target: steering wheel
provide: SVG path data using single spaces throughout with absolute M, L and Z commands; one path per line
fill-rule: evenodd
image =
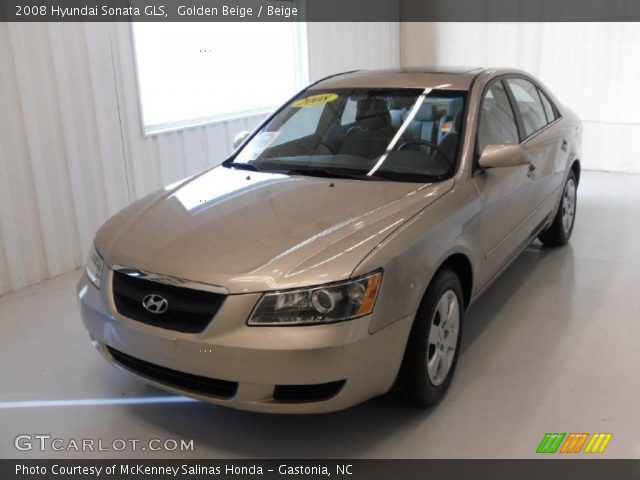
M 435 143 L 424 140 L 409 140 L 399 145 L 396 149 L 397 151 L 401 151 L 415 145 L 422 145 L 428 147 L 433 151 L 436 151 L 442 154 L 445 159 L 450 163 L 452 163 L 450 158 L 446 151 L 440 147 Z

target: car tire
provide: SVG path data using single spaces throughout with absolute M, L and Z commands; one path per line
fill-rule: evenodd
M 425 294 L 418 311 L 409 337 L 401 367 L 394 388 L 396 395 L 407 404 L 419 407 L 426 407 L 434 405 L 440 401 L 448 389 L 455 370 L 460 349 L 462 334 L 462 327 L 465 308 L 461 284 L 457 275 L 449 269 L 443 269 L 434 277 Z M 435 362 L 443 362 L 440 372 Z M 441 315 L 446 310 L 450 315 Z
M 538 238 L 543 245 L 553 247 L 562 246 L 568 243 L 574 227 L 577 208 L 577 193 L 578 181 L 575 173 L 572 169 L 567 179 L 564 186 L 561 199 L 554 219 L 550 227 L 546 230 L 539 234 Z

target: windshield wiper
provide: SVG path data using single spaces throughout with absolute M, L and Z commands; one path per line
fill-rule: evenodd
M 373 181 L 382 180 L 378 177 L 370 176 L 363 174 L 354 173 L 348 170 L 328 168 L 297 168 L 295 169 L 289 169 L 284 172 L 289 175 L 300 175 L 330 178 L 341 178 Z
M 249 163 L 245 163 L 233 162 L 226 165 L 227 167 L 236 169 L 247 170 L 256 172 L 263 171 L 259 169 L 254 165 Z

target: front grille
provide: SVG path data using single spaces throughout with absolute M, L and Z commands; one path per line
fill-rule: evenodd
M 277 385 L 274 390 L 274 399 L 278 401 L 295 403 L 298 402 L 310 402 L 326 400 L 337 395 L 344 385 L 346 381 L 339 381 L 321 384 L 297 385 Z
M 204 395 L 226 398 L 232 398 L 236 394 L 239 383 L 199 376 L 178 371 L 156 365 L 133 357 L 107 346 L 107 349 L 115 361 L 126 368 L 145 377 L 163 384 L 183 390 Z
M 226 295 L 156 282 L 114 271 L 113 276 L 113 293 L 116 310 L 122 315 L 136 321 L 162 328 L 187 333 L 198 333 L 203 331 L 213 318 L 225 300 Z M 149 294 L 156 294 L 167 300 L 168 308 L 164 313 L 158 314 L 147 311 L 143 306 L 142 301 Z

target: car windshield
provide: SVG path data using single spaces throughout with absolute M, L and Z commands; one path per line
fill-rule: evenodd
M 456 91 L 409 89 L 336 89 L 332 90 L 307 90 L 291 101 L 251 138 L 241 150 L 225 163 L 226 167 L 304 175 L 353 178 L 365 180 L 387 180 L 413 182 L 435 182 L 451 177 L 456 169 L 466 92 Z

